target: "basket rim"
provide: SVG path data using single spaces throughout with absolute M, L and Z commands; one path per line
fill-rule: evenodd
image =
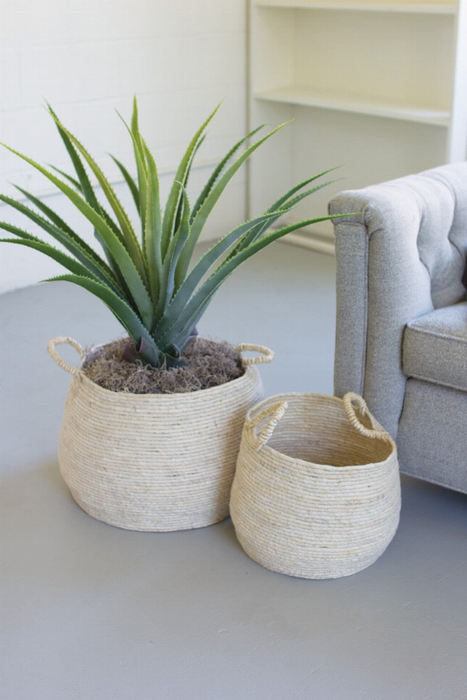
M 370 470 L 376 467 L 383 467 L 396 458 L 397 461 L 397 447 L 392 437 L 389 443 L 392 449 L 386 459 L 381 461 L 371 462 L 359 465 L 354 464 L 341 466 L 315 462 L 293 457 L 285 454 L 267 444 L 262 447 L 260 453 L 264 455 L 269 453 L 270 457 L 279 458 L 290 465 L 294 465 L 298 464 L 305 467 L 317 467 L 332 472 L 346 470 Z M 291 398 L 300 397 L 324 399 L 331 403 L 342 404 L 343 400 L 338 397 L 318 393 L 308 392 L 287 392 L 273 395 L 264 399 L 251 408 L 247 413 L 246 420 L 251 420 L 251 414 L 260 410 L 266 407 L 268 403 L 276 403 L 281 400 L 285 401 Z M 368 441 L 372 439 L 361 436 L 364 439 Z M 246 438 L 250 441 L 250 437 Z
M 195 397 L 211 395 L 212 396 L 223 391 L 240 388 L 242 383 L 246 383 L 261 376 L 256 365 L 252 365 L 244 366 L 244 372 L 241 376 L 213 387 L 198 390 L 190 392 L 164 393 L 155 393 L 139 394 L 128 392 L 116 392 L 102 387 L 86 376 L 82 370 L 84 364 L 90 355 L 109 343 L 102 343 L 92 347 L 86 354 L 81 361 L 78 366 L 79 371 L 73 379 L 77 379 L 87 384 L 104 397 L 121 398 L 127 401 L 130 400 L 163 401 L 167 402 L 174 401 L 182 397 L 186 400 L 195 400 Z

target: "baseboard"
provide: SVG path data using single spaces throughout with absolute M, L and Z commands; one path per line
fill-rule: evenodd
M 335 255 L 334 233 L 328 229 L 318 228 L 315 226 L 303 227 L 298 233 L 291 233 L 278 240 L 284 243 L 309 249 L 322 253 L 330 255 Z

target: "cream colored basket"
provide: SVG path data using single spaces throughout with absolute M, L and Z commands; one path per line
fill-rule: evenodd
M 236 349 L 263 353 L 260 357 L 242 359 L 246 370 L 243 376 L 225 384 L 191 393 L 156 395 L 140 395 L 113 392 L 96 385 L 80 370 L 86 358 L 83 348 L 73 339 L 62 337 L 49 341 L 48 350 L 59 366 L 73 375 L 66 402 L 59 442 L 59 461 L 61 473 L 75 500 L 88 514 L 99 520 L 126 529 L 145 531 L 169 531 L 203 527 L 225 519 L 229 513 L 229 497 L 246 411 L 264 396 L 261 380 L 255 364 L 273 360 L 273 352 L 261 346 L 242 344 Z M 70 366 L 59 357 L 55 346 L 66 343 L 72 345 L 82 357 L 80 367 Z
M 336 578 L 353 574 L 372 564 L 384 551 L 392 539 L 398 526 L 400 509 L 400 481 L 396 445 L 370 414 L 363 399 L 356 394 L 347 394 L 343 399 L 315 394 L 290 393 L 278 395 L 262 402 L 250 410 L 246 419 L 231 497 L 231 514 L 237 536 L 245 552 L 254 560 L 268 569 L 298 577 L 318 579 Z

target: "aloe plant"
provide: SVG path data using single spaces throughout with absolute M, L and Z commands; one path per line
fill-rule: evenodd
M 192 207 L 187 196 L 187 185 L 193 160 L 205 137 L 205 130 L 219 108 L 215 109 L 193 137 L 179 165 L 164 210 L 160 201 L 158 172 L 155 161 L 139 129 L 137 103 L 135 98 L 131 123 L 126 126 L 133 145 L 137 174 L 135 179 L 123 164 L 112 156 L 130 190 L 142 226 L 139 237 L 110 183 L 97 163 L 75 136 L 67 130 L 49 105 L 48 109 L 71 160 L 74 171 L 73 176 L 52 167 L 53 172 L 10 147 L 6 147 L 41 173 L 60 190 L 94 228 L 94 234 L 103 251 L 103 258 L 93 250 L 60 216 L 34 195 L 17 186 L 23 196 L 34 205 L 35 209 L 7 196 L 0 195 L 0 200 L 22 213 L 62 245 L 66 253 L 22 229 L 6 222 L 0 222 L 0 228 L 17 237 L 0 240 L 33 248 L 58 261 L 69 272 L 45 281 L 68 281 L 85 288 L 104 302 L 134 341 L 136 351 L 128 351 L 126 358 L 131 361 L 138 360 L 156 367 L 182 365 L 182 350 L 196 333 L 196 325 L 219 287 L 238 266 L 272 242 L 306 225 L 326 220 L 328 216 L 301 221 L 266 232 L 280 217 L 289 212 L 303 199 L 331 182 L 306 188 L 331 170 L 310 178 L 294 187 L 272 204 L 265 213 L 237 227 L 216 243 L 195 265 L 191 264 L 196 245 L 208 217 L 232 177 L 254 152 L 284 125 L 278 127 L 250 145 L 248 143 L 262 127 L 256 129 L 235 144 L 215 169 Z M 106 200 L 105 206 L 99 200 L 86 169 L 92 172 Z

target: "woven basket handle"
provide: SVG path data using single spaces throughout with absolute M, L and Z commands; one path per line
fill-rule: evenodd
M 267 363 L 271 362 L 274 358 L 274 352 L 266 347 L 258 345 L 245 343 L 240 343 L 236 348 L 236 352 L 251 351 L 260 353 L 260 357 L 250 358 L 242 358 L 242 363 L 244 367 L 262 363 Z
M 75 349 L 79 354 L 82 361 L 85 356 L 85 350 L 77 341 L 69 337 L 55 337 L 49 341 L 47 348 L 50 355 L 61 368 L 75 376 L 80 373 L 80 368 L 68 364 L 60 357 L 56 349 L 56 345 L 68 344 L 75 348 Z
M 379 425 L 371 414 L 365 401 L 360 395 L 352 392 L 347 392 L 343 398 L 343 404 L 348 419 L 354 428 L 364 436 L 373 439 L 380 439 L 386 441 L 391 441 L 389 434 Z M 361 422 L 355 411 L 355 405 L 356 403 L 360 411 L 363 416 L 368 416 L 372 425 L 372 429 L 365 427 Z
M 251 429 L 256 440 L 256 448 L 258 452 L 265 446 L 272 435 L 276 426 L 284 414 L 288 406 L 287 401 L 282 401 L 266 408 L 251 419 L 248 424 L 248 428 Z M 266 419 L 269 419 L 266 425 L 258 432 L 254 428 Z

